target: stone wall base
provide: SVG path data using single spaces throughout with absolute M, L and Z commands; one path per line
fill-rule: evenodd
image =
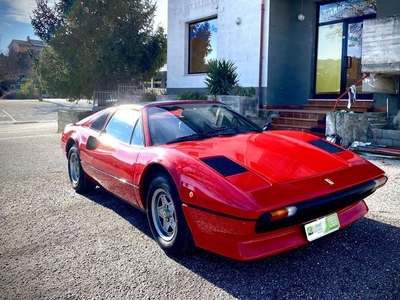
M 258 101 L 258 97 L 236 96 L 231 96 L 219 95 L 221 96 L 217 96 L 217 100 L 225 104 L 235 111 L 246 117 L 255 118 L 253 117 L 258 117 L 259 105 Z
M 381 129 L 375 128 L 371 130 L 373 132 L 369 131 L 367 135 L 367 141 L 373 143 L 380 145 L 388 146 L 392 147 L 396 147 L 400 148 L 400 130 L 395 130 Z
M 217 100 L 223 103 L 228 106 L 233 110 L 237 112 L 246 117 L 253 118 L 258 118 L 259 108 L 258 97 L 237 96 L 229 95 L 221 95 L 217 96 Z M 179 95 L 156 95 L 157 101 L 166 101 L 170 100 L 173 101 L 179 99 Z M 208 100 L 213 100 L 210 95 Z
M 366 143 L 370 142 L 376 145 L 396 147 L 400 147 L 400 130 L 393 130 L 378 128 L 371 128 L 370 123 L 371 117 L 369 113 L 354 113 L 352 114 L 348 113 L 328 112 L 326 115 L 326 135 L 331 135 L 338 134 L 342 139 L 342 146 L 349 147 L 353 142 L 357 141 Z
M 95 112 L 91 110 L 62 110 L 58 112 L 58 132 L 62 132 L 67 124 L 78 122 L 88 116 L 92 115 Z
M 354 141 L 367 142 L 368 119 L 366 114 L 353 113 L 349 113 L 327 112 L 326 117 L 326 135 L 333 135 L 338 134 L 342 139 L 342 146 L 349 147 Z

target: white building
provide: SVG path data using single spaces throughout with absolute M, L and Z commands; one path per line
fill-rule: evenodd
M 386 0 L 344 0 L 338 1 L 291 0 L 168 0 L 168 63 L 167 85 L 169 94 L 178 94 L 186 90 L 205 90 L 205 64 L 209 58 L 232 60 L 235 64 L 240 78 L 239 84 L 244 88 L 255 87 L 260 98 L 258 103 L 263 107 L 286 106 L 297 106 L 307 104 L 308 99 L 335 99 L 351 85 L 361 78 L 362 29 L 364 20 L 376 18 L 381 18 L 400 13 L 400 1 Z M 357 99 L 373 99 L 375 107 L 386 107 L 387 98 L 391 103 L 390 108 L 396 113 L 400 108 L 400 94 L 376 94 L 364 84 L 357 87 Z
M 205 77 L 204 70 L 200 66 L 196 66 L 193 45 L 189 44 L 196 32 L 196 27 L 209 23 L 211 28 L 211 53 L 205 58 L 222 58 L 234 61 L 240 75 L 240 85 L 244 87 L 258 87 L 259 83 L 260 46 L 260 34 L 261 10 L 259 1 L 237 1 L 221 0 L 185 1 L 169 0 L 168 33 L 168 89 L 192 89 L 205 87 L 204 81 Z M 262 85 L 266 87 L 267 64 L 263 63 L 263 74 L 264 80 Z M 263 56 L 267 57 L 268 48 L 264 47 Z M 264 39 L 268 40 L 268 32 L 264 32 Z M 266 23 L 268 24 L 268 14 L 264 14 Z M 204 59 L 200 56 L 199 60 Z

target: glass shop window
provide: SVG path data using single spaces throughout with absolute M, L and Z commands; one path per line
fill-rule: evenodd
M 189 74 L 202 73 L 206 71 L 208 64 L 208 59 L 217 59 L 217 37 L 218 27 L 217 18 L 213 18 L 198 22 L 189 24 Z

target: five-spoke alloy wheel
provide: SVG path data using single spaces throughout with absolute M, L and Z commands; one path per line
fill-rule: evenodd
M 160 246 L 168 255 L 175 256 L 182 255 L 189 252 L 194 248 L 194 244 L 192 236 L 185 219 L 182 209 L 182 204 L 175 186 L 171 178 L 165 174 L 160 174 L 155 177 L 150 185 L 147 197 L 147 201 L 148 219 L 151 230 L 155 239 Z

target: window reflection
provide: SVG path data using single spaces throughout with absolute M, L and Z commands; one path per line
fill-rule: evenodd
M 207 67 L 207 61 L 217 57 L 217 50 L 216 46 L 217 42 L 217 18 L 206 20 L 203 21 L 189 24 L 189 73 L 202 73 L 206 71 Z
M 140 111 L 135 111 L 128 109 L 121 109 L 117 110 L 110 120 L 106 127 L 105 132 L 108 136 L 113 138 L 118 141 L 128 144 L 131 142 L 132 133 L 135 126 L 140 116 Z M 136 134 L 141 134 L 140 130 Z M 137 138 L 135 141 L 137 142 Z
M 341 20 L 359 16 L 363 16 L 372 14 L 376 14 L 377 9 L 377 5 L 376 0 L 348 0 L 322 5 L 320 7 L 319 23 Z
M 343 26 L 341 22 L 337 24 L 321 26 L 319 28 L 318 52 L 317 65 L 316 88 L 316 93 L 338 93 L 340 90 L 341 66 L 342 50 L 342 34 Z

